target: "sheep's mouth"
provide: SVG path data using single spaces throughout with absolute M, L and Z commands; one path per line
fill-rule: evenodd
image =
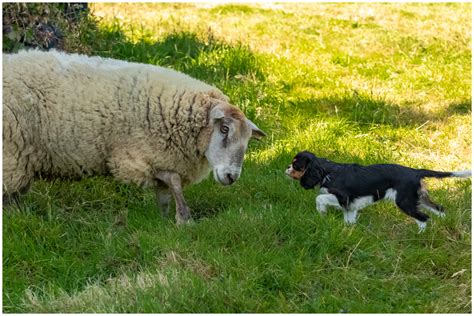
M 214 168 L 213 172 L 215 180 L 223 185 L 230 185 L 234 183 L 239 177 L 238 175 L 233 174 L 229 173 L 225 173 L 222 175 L 215 169 Z

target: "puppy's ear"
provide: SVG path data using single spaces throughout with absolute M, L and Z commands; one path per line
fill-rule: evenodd
M 308 164 L 305 170 L 305 172 L 300 181 L 300 183 L 303 187 L 305 189 L 311 189 L 322 182 L 324 175 L 324 169 L 318 165 L 316 161 L 313 158 Z

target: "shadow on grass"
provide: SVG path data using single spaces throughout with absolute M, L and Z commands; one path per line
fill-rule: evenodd
M 268 107 L 270 114 L 262 119 L 273 120 L 275 111 L 278 106 L 289 108 L 296 108 L 301 116 L 309 119 L 320 114 L 329 115 L 335 115 L 361 125 L 380 124 L 396 127 L 417 127 L 429 121 L 434 122 L 443 120 L 447 116 L 457 114 L 467 114 L 471 112 L 471 100 L 466 100 L 460 103 L 452 104 L 438 111 L 427 112 L 420 108 L 417 103 L 401 105 L 355 91 L 344 96 L 332 96 L 324 98 L 304 100 L 295 102 L 287 101 L 288 95 L 283 92 L 278 84 L 267 81 L 268 71 L 263 68 L 263 56 L 254 53 L 247 47 L 241 44 L 230 44 L 218 40 L 209 29 L 206 34 L 199 34 L 188 32 L 175 32 L 158 41 L 151 40 L 149 36 L 145 35 L 135 42 L 129 40 L 120 26 L 113 25 L 106 29 L 99 29 L 97 35 L 100 40 L 96 40 L 92 43 L 93 49 L 103 56 L 170 67 L 211 84 L 215 85 L 226 93 L 237 89 L 237 94 L 233 96 L 233 101 L 241 104 L 246 99 L 253 104 L 243 109 L 250 119 L 254 119 L 254 104 L 260 103 L 263 107 Z M 251 93 L 263 95 L 257 97 Z M 267 123 L 261 122 L 265 128 Z
M 297 102 L 291 102 L 290 106 L 294 107 L 300 110 L 301 115 L 310 118 L 322 114 L 338 116 L 360 125 L 369 125 L 373 124 L 382 125 L 386 125 L 394 127 L 411 127 L 415 128 L 429 121 L 434 122 L 441 121 L 449 116 L 458 114 L 463 115 L 471 113 L 471 100 L 466 100 L 459 103 L 453 103 L 438 111 L 428 112 L 418 108 L 417 104 L 405 105 L 403 106 L 382 100 L 359 94 L 355 91 L 352 95 L 305 100 Z
M 247 76 L 260 80 L 265 80 L 259 59 L 249 48 L 240 43 L 232 45 L 216 39 L 210 28 L 204 35 L 185 31 L 171 33 L 161 40 L 153 40 L 151 34 L 142 34 L 135 42 L 129 39 L 120 25 L 115 23 L 108 26 L 98 27 L 93 37 L 88 40 L 93 51 L 104 57 L 110 57 L 130 61 L 170 67 L 196 78 L 215 84 L 234 80 L 238 81 Z

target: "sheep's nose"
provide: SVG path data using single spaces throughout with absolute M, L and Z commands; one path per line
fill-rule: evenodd
M 231 183 L 235 182 L 236 178 L 236 176 L 229 173 L 225 173 L 227 174 L 225 175 L 227 180 L 229 181 L 229 184 L 233 184 Z

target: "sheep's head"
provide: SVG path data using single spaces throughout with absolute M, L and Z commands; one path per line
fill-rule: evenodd
M 220 102 L 214 106 L 210 112 L 210 122 L 213 128 L 209 145 L 205 154 L 207 159 L 212 167 L 213 173 L 215 180 L 225 185 L 229 185 L 236 181 L 240 176 L 244 155 L 249 141 L 251 137 L 260 138 L 266 135 L 254 123 L 247 119 L 241 111 L 234 107 L 224 102 Z

